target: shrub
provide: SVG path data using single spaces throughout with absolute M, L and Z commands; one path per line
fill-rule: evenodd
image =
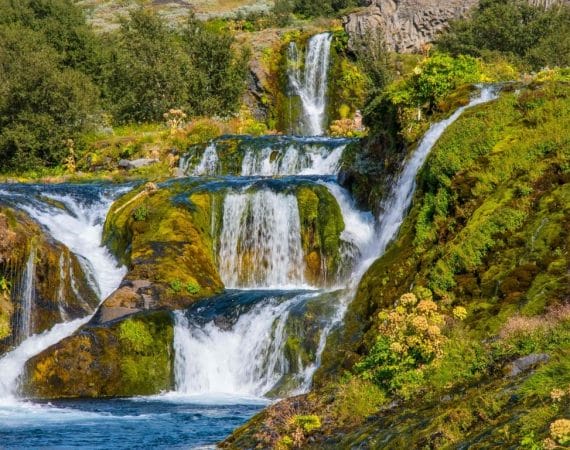
M 419 300 L 413 293 L 408 293 L 401 296 L 398 303 L 394 309 L 381 311 L 378 316 L 380 323 L 378 327 L 378 336 L 376 342 L 364 360 L 355 366 L 357 372 L 366 380 L 371 380 L 393 393 L 398 392 L 402 395 L 413 391 L 414 387 L 420 385 L 423 379 L 423 367 L 442 356 L 443 350 L 443 345 L 446 341 L 441 328 L 444 322 L 445 316 L 438 311 L 438 306 L 430 299 Z M 405 386 L 406 392 L 402 391 Z

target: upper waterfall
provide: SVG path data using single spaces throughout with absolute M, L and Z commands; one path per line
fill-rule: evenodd
M 322 33 L 314 36 L 308 41 L 305 59 L 303 64 L 299 50 L 295 42 L 291 42 L 288 51 L 289 68 L 288 73 L 289 81 L 294 94 L 299 96 L 302 108 L 301 127 L 297 130 L 300 134 L 316 136 L 324 134 L 327 102 L 328 76 L 332 38 L 332 33 Z M 304 71 L 300 70 L 304 66 Z

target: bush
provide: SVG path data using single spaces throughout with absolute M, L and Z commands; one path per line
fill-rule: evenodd
M 437 40 L 437 48 L 455 55 L 485 56 L 490 52 L 498 52 L 535 69 L 546 66 L 566 66 L 570 64 L 570 6 L 562 5 L 548 9 L 538 6 L 533 6 L 527 2 L 519 0 L 484 0 L 470 17 L 452 22 L 448 30 Z

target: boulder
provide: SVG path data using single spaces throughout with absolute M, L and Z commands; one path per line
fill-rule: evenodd
M 142 158 L 140 159 L 132 160 L 128 160 L 124 159 L 120 160 L 118 164 L 119 168 L 126 170 L 136 169 L 151 165 L 159 162 L 159 159 L 147 158 Z
M 514 377 L 528 370 L 541 363 L 549 360 L 550 356 L 547 354 L 532 354 L 519 358 L 515 360 L 507 366 L 506 375 L 509 377 Z

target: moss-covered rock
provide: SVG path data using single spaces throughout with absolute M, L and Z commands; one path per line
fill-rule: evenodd
M 175 184 L 158 188 L 153 185 L 147 185 L 126 195 L 114 204 L 108 216 L 104 230 L 104 241 L 118 258 L 128 266 L 129 270 L 121 289 L 105 302 L 102 308 L 125 308 L 135 312 L 139 309 L 178 309 L 188 306 L 197 299 L 210 296 L 221 291 L 223 287 L 215 263 L 214 246 L 210 228 L 212 199 L 208 194 L 186 192 L 186 186 Z
M 122 321 L 116 321 L 106 326 L 85 326 L 72 336 L 47 349 L 27 362 L 24 387 L 25 394 L 37 398 L 81 398 L 122 397 L 157 394 L 173 388 L 173 321 L 169 312 L 155 312 L 150 314 L 132 316 Z
M 341 241 L 340 236 L 345 227 L 343 217 L 339 206 L 334 197 L 324 186 L 318 185 L 300 186 L 296 192 L 302 230 L 301 237 L 306 263 L 306 278 L 312 285 L 323 285 L 335 282 L 340 269 L 341 247 Z
M 51 239 L 40 226 L 23 213 L 6 207 L 0 207 L 0 353 L 18 343 L 24 338 L 19 327 L 23 313 L 22 290 L 28 262 L 33 270 L 31 277 L 31 290 L 32 302 L 30 316 L 30 333 L 36 333 L 44 331 L 57 323 L 85 316 L 93 312 L 99 301 L 77 257 L 63 245 Z

